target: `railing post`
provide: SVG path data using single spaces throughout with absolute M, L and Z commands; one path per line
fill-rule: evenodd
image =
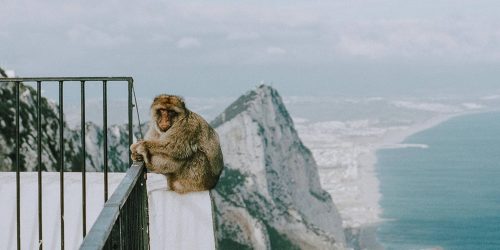
M 42 149 L 41 140 L 42 136 L 41 123 L 41 81 L 37 81 L 37 151 L 38 173 L 38 220 L 39 246 L 39 250 L 43 250 L 43 228 L 42 219 L 43 215 L 42 210 L 43 209 L 42 202 Z
M 130 79 L 128 81 L 128 141 L 130 146 L 133 142 L 133 121 L 132 112 L 133 112 L 132 95 L 133 81 L 134 80 Z M 132 163 L 131 157 L 131 153 L 129 150 L 128 156 L 129 160 L 129 164 L 127 165 L 131 166 L 133 162 Z
M 63 83 L 62 79 L 59 83 L 59 137 L 60 153 L 59 157 L 60 177 L 60 218 L 61 240 L 61 250 L 64 250 L 64 149 L 65 151 L 64 142 L 64 121 L 63 112 L 64 114 L 63 103 L 64 98 L 63 95 Z
M 82 161 L 82 165 L 81 169 L 82 175 L 82 229 L 83 237 L 87 236 L 86 235 L 86 145 L 85 141 L 86 133 L 86 128 L 85 121 L 86 123 L 85 112 L 85 81 L 82 80 L 81 82 L 81 131 Z
M 103 148 L 104 178 L 104 201 L 106 202 L 108 199 L 108 148 L 107 127 L 107 82 L 105 79 L 103 82 L 103 141 Z
M 16 213 L 17 219 L 16 217 L 17 223 L 17 249 L 20 250 L 21 248 L 21 231 L 20 208 L 20 153 L 20 146 L 21 148 L 20 139 L 20 82 L 14 82 L 15 86 L 16 119 L 16 176 Z

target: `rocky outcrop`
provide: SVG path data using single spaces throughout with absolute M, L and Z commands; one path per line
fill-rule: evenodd
M 310 151 L 303 145 L 294 128 L 293 123 L 277 91 L 267 86 L 263 85 L 239 98 L 212 122 L 219 135 L 224 156 L 225 168 L 219 183 L 212 193 L 215 203 L 218 244 L 220 249 L 235 249 L 235 247 L 250 249 L 343 249 L 346 243 L 341 224 L 341 219 L 329 194 L 321 188 L 316 164 Z

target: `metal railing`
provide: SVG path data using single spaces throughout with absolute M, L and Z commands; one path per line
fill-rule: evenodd
M 104 145 L 103 154 L 104 164 L 103 168 L 104 176 L 104 200 L 107 201 L 96 223 L 97 229 L 91 228 L 92 239 L 111 237 L 107 246 L 114 248 L 115 242 L 133 244 L 126 240 L 138 239 L 140 247 L 146 250 L 148 245 L 147 218 L 147 200 L 145 179 L 139 176 L 145 176 L 142 165 L 134 165 L 128 171 L 125 178 L 119 186 L 110 200 L 108 200 L 108 164 L 107 157 L 108 153 L 107 144 L 107 82 L 123 82 L 128 84 L 128 145 L 133 143 L 133 122 L 132 113 L 134 105 L 132 101 L 133 85 L 133 78 L 129 77 L 31 77 L 29 78 L 0 78 L 0 83 L 11 82 L 15 83 L 15 141 L 16 197 L 17 249 L 21 249 L 22 242 L 21 231 L 21 221 L 20 172 L 22 168 L 20 150 L 21 146 L 20 131 L 20 85 L 29 82 L 36 82 L 37 90 L 36 104 L 37 152 L 38 188 L 38 227 L 39 249 L 43 249 L 43 243 L 42 188 L 42 139 L 41 122 L 43 114 L 41 113 L 42 83 L 47 82 L 57 82 L 59 89 L 59 105 L 58 109 L 59 145 L 57 164 L 60 172 L 60 231 L 61 243 L 60 248 L 64 250 L 64 156 L 64 121 L 63 117 L 64 99 L 64 83 L 71 82 L 80 82 L 81 88 L 81 129 L 82 165 L 81 169 L 82 177 L 82 237 L 86 237 L 87 228 L 86 221 L 86 158 L 85 135 L 85 84 L 92 82 L 101 82 L 103 89 L 103 139 Z M 98 249 L 99 244 L 87 244 L 83 249 Z M 131 236 L 133 230 L 142 235 L 140 239 Z M 112 231 L 98 231 L 103 227 L 112 228 Z M 129 166 L 133 165 L 129 153 Z M 127 216 L 120 216 L 122 211 Z M 107 213 L 112 217 L 106 218 Z M 112 223 L 107 226 L 106 222 Z M 127 235 L 126 239 L 121 237 Z M 118 222 L 118 227 L 114 224 Z

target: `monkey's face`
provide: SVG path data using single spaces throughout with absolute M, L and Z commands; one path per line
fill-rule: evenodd
M 165 132 L 171 127 L 177 115 L 178 115 L 177 112 L 163 108 L 157 110 L 157 125 L 160 130 L 160 131 Z
M 164 95 L 160 95 L 155 98 L 151 107 L 152 118 L 156 123 L 157 128 L 162 132 L 166 132 L 167 130 L 171 128 L 174 123 L 187 112 L 183 101 L 181 97 L 176 96 Z

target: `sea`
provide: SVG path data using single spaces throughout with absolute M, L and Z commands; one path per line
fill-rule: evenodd
M 500 112 L 489 112 L 456 117 L 427 130 L 415 134 L 405 139 L 404 144 L 424 144 L 429 147 L 413 147 L 377 150 L 377 174 L 380 181 L 382 216 L 384 220 L 378 228 L 377 239 L 389 250 L 423 249 L 484 250 L 500 250 Z

